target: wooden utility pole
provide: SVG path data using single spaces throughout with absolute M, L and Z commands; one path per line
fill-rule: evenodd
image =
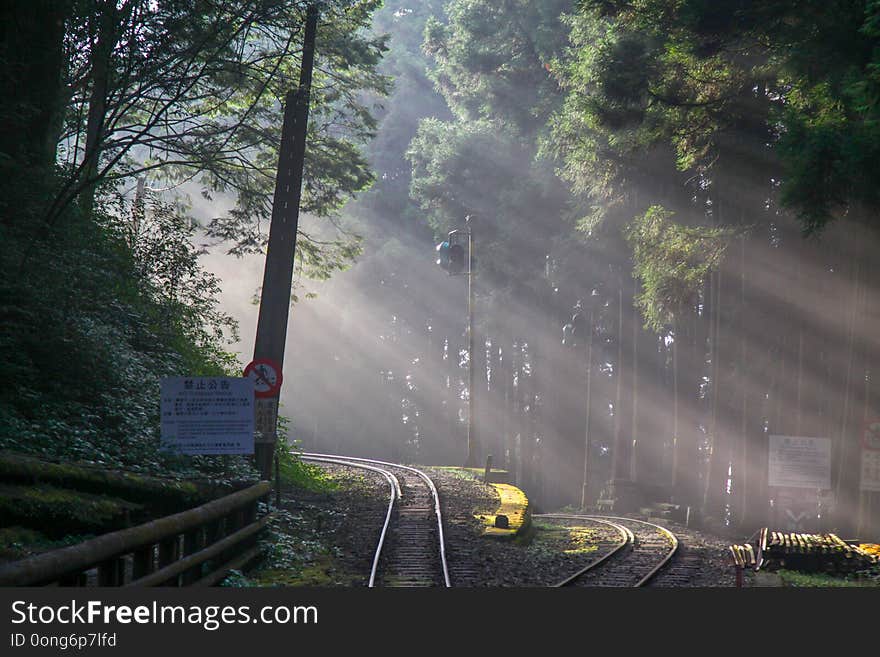
M 316 4 L 310 4 L 307 10 L 299 85 L 296 91 L 288 92 L 286 98 L 277 173 L 255 344 L 254 359 L 267 359 L 283 365 L 294 265 L 302 182 L 318 11 Z M 279 395 L 256 400 L 255 463 L 265 481 L 271 478 L 273 457 L 277 440 L 277 416 Z

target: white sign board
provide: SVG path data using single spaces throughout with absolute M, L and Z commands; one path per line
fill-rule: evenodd
M 252 379 L 233 377 L 170 377 L 161 380 L 161 447 L 166 450 L 189 455 L 254 454 L 254 384 Z
M 770 435 L 769 440 L 769 458 L 768 481 L 770 486 L 798 488 L 821 489 L 830 489 L 831 439 L 824 438 Z
M 880 451 L 873 449 L 862 449 L 861 472 L 861 490 L 866 491 L 880 491 Z
M 865 424 L 863 435 L 863 439 L 861 455 L 861 467 L 860 488 L 864 491 L 880 491 L 880 419 L 876 418 Z
M 272 444 L 276 442 L 277 434 L 273 429 L 277 427 L 278 400 L 271 398 L 264 398 L 256 397 L 255 402 L 255 425 L 258 429 L 255 435 L 255 442 L 259 443 Z

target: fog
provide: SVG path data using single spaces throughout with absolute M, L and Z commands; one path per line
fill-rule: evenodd
M 865 530 L 877 521 L 876 494 L 859 492 L 860 437 L 878 409 L 878 306 L 869 263 L 878 238 L 854 216 L 839 220 L 820 236 L 805 240 L 795 219 L 778 208 L 774 185 L 760 172 L 733 165 L 703 187 L 679 174 L 671 187 L 646 183 L 631 195 L 658 198 L 686 226 L 732 226 L 722 261 L 662 330 L 649 330 L 635 308 L 632 247 L 601 226 L 591 240 L 573 230 L 571 193 L 516 144 L 479 129 L 469 134 L 463 164 L 444 191 L 447 219 L 432 230 L 407 196 L 411 164 L 403 157 L 421 118 L 449 121 L 451 114 L 417 66 L 400 72 L 392 55 L 388 68 L 399 77 L 370 152 L 379 179 L 372 189 L 350 202 L 343 212 L 342 225 L 364 235 L 363 254 L 351 268 L 323 282 L 295 279 L 300 302 L 291 305 L 280 412 L 292 419 L 292 437 L 305 449 L 429 464 L 461 465 L 465 460 L 468 414 L 467 277 L 451 276 L 435 265 L 434 244 L 472 213 L 476 251 L 476 434 L 481 464 L 489 453 L 542 509 L 586 503 L 633 488 L 632 505 L 664 500 L 705 509 L 723 523 L 787 519 L 782 511 L 806 511 L 808 518 L 832 517 L 835 525 Z M 769 435 L 818 437 L 832 440 L 831 491 L 802 490 L 800 495 L 767 485 Z M 263 256 L 230 257 L 216 244 L 202 262 L 223 280 L 222 308 L 240 322 L 240 341 L 230 347 L 245 365 L 252 355 L 258 310 L 253 301 L 262 280 Z M 327 221 L 303 216 L 301 229 L 318 234 L 329 229 Z M 223 209 L 196 199 L 193 214 L 204 220 Z M 644 181 L 670 162 L 645 160 Z M 578 326 L 571 321 L 578 300 L 584 302 Z M 575 328 L 563 345 L 563 327 Z M 527 181 L 511 191 L 510 180 Z

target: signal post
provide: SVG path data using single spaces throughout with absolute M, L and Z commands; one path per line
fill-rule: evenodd
M 465 467 L 474 467 L 478 466 L 479 450 L 476 416 L 476 397 L 475 374 L 476 370 L 474 318 L 475 297 L 474 292 L 474 240 L 471 214 L 466 219 L 467 231 L 454 230 L 449 232 L 447 240 L 437 245 L 436 250 L 438 254 L 437 263 L 451 275 L 468 275 L 468 354 L 469 358 L 468 375 L 468 406 L 467 451 Z M 467 250 L 465 255 L 465 243 Z M 465 271 L 465 261 L 467 266 Z

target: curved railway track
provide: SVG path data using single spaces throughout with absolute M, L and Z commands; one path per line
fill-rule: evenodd
M 368 586 L 407 587 L 451 586 L 447 562 L 439 497 L 435 485 L 425 473 L 412 467 L 370 459 L 315 453 L 304 453 L 299 456 L 307 461 L 331 463 L 375 472 L 384 476 L 389 485 L 389 503 L 375 553 Z
M 536 514 L 534 518 L 542 518 L 597 524 L 613 528 L 620 538 L 615 542 L 606 543 L 600 556 L 575 573 L 560 582 L 555 586 L 640 587 L 648 585 L 656 575 L 669 565 L 679 546 L 677 537 L 666 528 L 646 521 L 619 517 L 565 514 Z

